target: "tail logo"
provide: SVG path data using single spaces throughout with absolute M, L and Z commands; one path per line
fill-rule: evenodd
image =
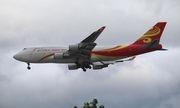
M 152 41 L 152 38 L 150 37 L 157 36 L 160 32 L 161 31 L 159 27 L 155 26 L 153 27 L 143 35 L 140 39 L 141 41 L 142 39 L 144 43 L 148 43 Z
M 142 38 L 144 43 L 148 43 L 152 41 L 152 39 L 150 38 Z

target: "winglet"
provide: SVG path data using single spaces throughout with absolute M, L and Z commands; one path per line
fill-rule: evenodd
M 101 27 L 101 28 L 96 31 L 98 32 L 102 32 L 104 30 L 106 26 L 105 26 Z

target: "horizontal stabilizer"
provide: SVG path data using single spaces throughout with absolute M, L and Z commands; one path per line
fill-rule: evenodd
M 159 49 L 157 50 L 164 51 L 169 50 L 167 49 Z
M 154 40 L 152 41 L 147 44 L 146 44 L 139 49 L 146 49 L 157 48 L 159 44 L 159 40 Z

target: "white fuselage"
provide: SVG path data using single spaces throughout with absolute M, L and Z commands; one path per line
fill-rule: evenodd
M 74 63 L 74 59 L 54 59 L 54 53 L 63 53 L 67 51 L 68 49 L 68 47 L 58 46 L 49 46 L 47 47 L 33 47 L 25 48 L 21 51 L 13 56 L 16 59 L 23 62 L 32 63 Z M 95 62 L 97 61 L 102 60 L 104 59 L 99 57 L 93 56 L 91 58 L 91 62 Z M 109 48 L 111 47 L 97 47 L 92 51 L 103 49 Z M 106 59 L 107 61 L 107 58 Z

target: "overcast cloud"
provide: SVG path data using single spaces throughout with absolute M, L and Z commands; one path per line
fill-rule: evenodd
M 93 98 L 97 98 L 99 102 L 98 106 L 103 104 L 106 108 L 180 108 L 180 73 L 179 69 L 180 59 L 180 30 L 179 32 L 180 24 L 180 0 L 150 0 L 152 1 L 137 0 L 66 0 L 0 0 L 0 51 L 1 55 L 0 64 L 0 108 L 71 108 L 75 105 L 81 108 L 86 101 L 90 102 Z M 54 45 L 67 45 L 76 43 L 81 41 L 94 31 L 105 25 L 106 28 L 97 40 L 98 45 L 110 45 L 127 44 L 134 41 L 150 28 L 159 21 L 165 21 L 167 24 L 161 39 L 162 46 L 170 50 L 163 52 L 155 52 L 138 56 L 133 62 L 127 62 L 111 65 L 107 68 L 102 70 L 88 70 L 85 74 L 82 70 L 70 71 L 67 69 L 67 65 L 57 64 L 31 64 L 32 69 L 30 71 L 26 69 L 27 64 L 15 60 L 11 57 L 24 47 L 31 46 Z

